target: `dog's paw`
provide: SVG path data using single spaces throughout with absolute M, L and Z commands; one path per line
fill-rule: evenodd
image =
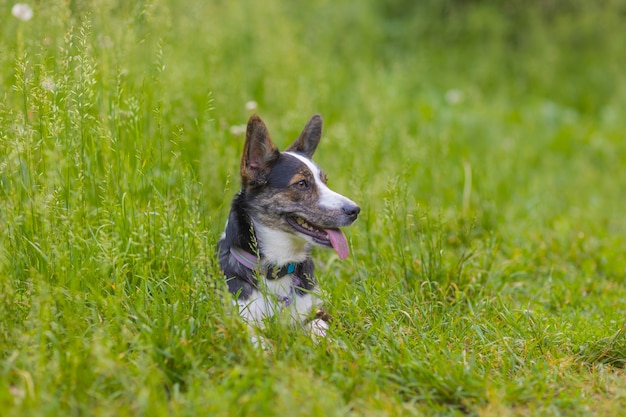
M 317 340 L 320 338 L 325 338 L 327 334 L 327 331 L 329 327 L 327 322 L 320 318 L 316 318 L 309 323 L 311 334 L 313 340 Z

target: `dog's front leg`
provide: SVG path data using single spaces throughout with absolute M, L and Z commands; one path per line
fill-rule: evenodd
M 259 291 L 255 290 L 245 299 L 241 299 L 237 300 L 240 314 L 246 323 L 251 335 L 251 342 L 256 347 L 266 350 L 270 347 L 264 338 L 258 332 L 264 328 L 264 318 L 271 316 L 275 313 L 275 304 L 270 302 L 264 294 Z
M 331 315 L 329 314 L 321 308 L 318 308 L 315 313 L 315 317 L 309 322 L 309 325 L 313 339 L 316 339 L 320 337 L 326 337 L 327 331 L 329 327 L 329 324 L 332 319 Z
M 300 295 L 295 297 L 294 303 L 292 306 L 292 317 L 294 321 L 305 326 L 310 331 L 311 337 L 315 340 L 326 336 L 329 327 L 330 315 L 320 308 L 321 301 L 316 292 Z
M 310 321 L 308 325 L 310 329 L 311 335 L 314 341 L 320 338 L 325 338 L 327 334 L 327 331 L 329 327 L 328 323 L 324 319 L 317 318 Z

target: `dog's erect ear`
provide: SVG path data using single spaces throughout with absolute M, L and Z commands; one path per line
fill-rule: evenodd
M 321 138 L 322 130 L 322 120 L 321 115 L 317 114 L 311 117 L 311 118 L 300 135 L 286 150 L 286 151 L 302 153 L 309 158 L 311 158 L 317 147 Z
M 240 170 L 243 185 L 260 185 L 266 182 L 270 170 L 273 164 L 279 158 L 279 151 L 272 142 L 266 126 L 259 116 L 253 115 L 249 120 L 247 127 L 246 138 L 242 158 Z

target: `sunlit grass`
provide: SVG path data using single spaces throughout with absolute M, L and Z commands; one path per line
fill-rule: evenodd
M 488 415 L 618 415 L 626 404 L 624 319 L 625 221 L 623 217 L 626 152 L 623 120 L 626 80 L 616 58 L 625 54 L 619 1 L 601 8 L 585 3 L 524 5 L 468 4 L 461 2 L 313 2 L 307 5 L 279 1 L 226 3 L 118 2 L 100 1 L 30 3 L 32 18 L 19 20 L 6 3 L 0 18 L 0 403 L 1 415 Z M 215 246 L 235 192 L 244 126 L 252 110 L 261 114 L 280 148 L 290 143 L 313 112 L 324 115 L 324 139 L 315 157 L 328 174 L 331 186 L 361 204 L 361 219 L 347 231 L 352 250 L 347 262 L 328 251 L 316 250 L 317 271 L 333 321 L 328 339 L 316 344 L 299 330 L 272 324 L 266 331 L 272 350 L 255 350 L 225 291 L 215 258 Z

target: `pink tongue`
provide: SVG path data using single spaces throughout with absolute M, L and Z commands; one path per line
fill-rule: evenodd
M 349 249 L 348 245 L 347 240 L 343 232 L 339 229 L 324 229 L 328 236 L 330 240 L 332 246 L 337 253 L 340 259 L 346 259 L 349 255 Z

